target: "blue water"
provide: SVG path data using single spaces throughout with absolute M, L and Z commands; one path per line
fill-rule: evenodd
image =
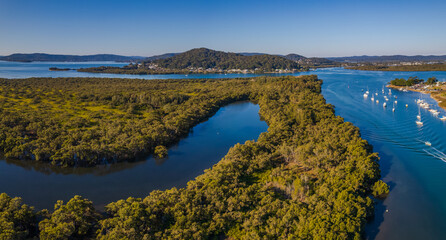
M 323 69 L 312 72 L 324 80 L 323 89 L 323 94 L 328 103 L 335 105 L 336 114 L 342 116 L 347 121 L 351 122 L 360 128 L 362 136 L 374 146 L 374 151 L 378 152 L 381 158 L 380 162 L 383 180 L 389 184 L 391 188 L 390 196 L 376 206 L 376 218 L 366 227 L 368 239 L 446 239 L 446 162 L 436 156 L 446 153 L 446 122 L 440 120 L 425 109 L 420 110 L 424 124 L 421 128 L 415 124 L 418 108 L 415 99 L 422 98 L 431 104 L 432 108 L 440 110 L 440 117 L 446 115 L 445 111 L 439 107 L 437 103 L 427 95 L 411 92 L 404 92 L 392 90 L 392 95 L 388 95 L 388 89 L 384 89 L 389 99 L 388 108 L 383 108 L 384 96 L 382 90 L 386 83 L 395 78 L 415 76 L 425 79 L 435 75 L 440 81 L 446 81 L 446 72 L 381 72 L 348 70 L 338 68 L 334 69 Z M 392 112 L 393 103 L 395 95 L 398 102 L 395 106 L 396 111 Z M 370 100 L 371 94 L 376 94 L 374 100 L 379 99 L 379 104 Z M 371 92 L 367 99 L 362 96 L 367 89 Z M 432 143 L 431 147 L 425 145 L 425 140 Z
M 57 200 L 67 200 L 78 194 L 91 200 L 100 208 L 113 201 L 130 197 L 144 197 L 154 190 L 161 190 L 176 187 L 185 187 L 187 182 L 201 174 L 206 169 L 210 168 L 225 156 L 230 147 L 238 143 L 243 143 L 248 140 L 255 140 L 263 132 L 267 131 L 267 124 L 258 116 L 259 106 L 248 102 L 239 102 L 223 107 L 213 116 L 209 120 L 194 127 L 191 133 L 177 144 L 169 149 L 167 158 L 162 160 L 156 159 L 150 157 L 144 161 L 129 163 L 120 163 L 92 168 L 59 169 L 53 168 L 48 164 L 18 161 L 0 161 L 0 192 L 5 192 L 11 196 L 19 196 L 23 198 L 24 202 L 40 209 L 45 208 L 52 209 Z
M 129 63 L 107 62 L 28 62 L 30 63 L 0 61 L 0 78 L 18 78 L 41 77 L 86 77 L 117 78 L 160 79 L 182 79 L 189 78 L 187 79 L 198 78 L 228 78 L 249 77 L 260 76 L 257 74 L 181 74 L 147 75 L 114 74 L 77 72 L 73 70 L 67 71 L 49 71 L 49 67 L 66 68 L 76 69 L 103 66 L 110 66 L 121 67 Z M 272 76 L 277 76 L 282 74 L 266 74 Z
M 324 81 L 322 92 L 327 101 L 335 106 L 336 114 L 360 128 L 362 136 L 374 146 L 374 151 L 379 153 L 383 180 L 391 186 L 389 197 L 376 205 L 376 218 L 366 227 L 367 239 L 446 239 L 446 164 L 441 157 L 446 151 L 446 123 L 434 116 L 424 109 L 420 110 L 424 124 L 421 128 L 415 124 L 418 108 L 414 99 L 422 98 L 440 111 L 440 117 L 446 114 L 428 95 L 417 93 L 392 90 L 392 95 L 388 95 L 387 82 L 395 78 L 415 76 L 425 79 L 434 76 L 441 81 L 446 81 L 446 72 L 384 72 L 348 70 L 340 68 L 331 68 L 296 74 L 316 74 Z M 45 196 L 50 196 L 54 199 L 67 199 L 66 195 L 78 193 L 88 197 L 95 194 L 96 190 L 83 189 L 85 185 L 93 185 L 100 194 L 92 200 L 102 203 L 111 202 L 106 198 L 117 199 L 132 195 L 137 196 L 146 196 L 150 189 L 183 186 L 186 181 L 193 178 L 219 160 L 233 144 L 229 140 L 209 165 L 189 165 L 189 160 L 197 159 L 197 151 L 211 151 L 205 158 L 212 158 L 213 150 L 221 147 L 219 142 L 212 146 L 207 146 L 209 139 L 219 139 L 203 135 L 202 140 L 195 143 L 202 147 L 193 147 L 185 146 L 184 150 L 193 149 L 188 153 L 182 151 L 184 159 L 172 160 L 174 153 L 161 165 L 156 165 L 155 160 L 113 167 L 92 173 L 85 173 L 80 170 L 76 173 L 55 173 L 50 169 L 36 171 L 30 167 L 20 167 L 16 164 L 10 164 L 0 161 L 0 182 L 11 182 L 18 181 L 21 185 L 0 187 L 0 193 L 5 188 L 17 195 L 24 197 L 39 207 L 43 206 Z M 207 78 L 252 77 L 258 75 L 248 74 L 168 75 L 133 75 L 99 74 L 68 72 L 48 72 L 49 67 L 76 67 L 78 63 L 68 66 L 64 63 L 12 63 L 0 62 L 0 77 L 14 78 L 21 77 L 91 77 L 125 77 L 151 79 L 180 78 Z M 173 180 L 164 184 L 171 177 L 184 171 L 194 172 L 177 181 Z M 255 139 L 261 131 L 266 130 L 266 124 L 252 135 L 245 139 Z M 171 175 L 164 177 L 165 171 L 156 172 L 165 166 L 166 169 L 175 169 Z M 245 130 L 241 129 L 233 132 L 237 138 L 245 135 Z M 384 98 L 383 89 L 390 100 L 387 104 L 387 108 L 383 108 Z M 225 131 L 234 127 L 234 121 L 230 118 L 218 123 L 228 121 L 229 126 Z M 257 120 L 252 120 L 252 124 L 265 124 L 258 120 L 257 109 L 253 115 Z M 376 93 L 375 99 L 380 100 L 378 104 L 370 100 L 371 95 Z M 81 63 L 90 66 L 105 65 L 102 63 Z M 115 190 L 124 192 L 123 196 L 112 195 Z M 179 146 L 192 139 L 193 135 L 181 141 Z M 363 95 L 367 89 L 371 92 L 366 100 Z M 63 179 L 59 186 L 51 187 L 58 180 Z M 67 188 L 61 193 L 53 193 L 60 188 Z M 430 141 L 432 146 L 426 146 L 424 141 Z M 253 126 L 248 120 L 246 127 Z M 131 175 L 135 170 L 135 178 Z M 396 99 L 398 104 L 392 104 Z M 139 182 L 138 186 L 131 185 Z M 9 66 L 16 64 L 15 68 Z M 392 112 L 394 106 L 396 111 Z

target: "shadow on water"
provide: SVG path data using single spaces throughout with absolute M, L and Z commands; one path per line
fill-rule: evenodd
M 25 169 L 40 172 L 46 175 L 54 174 L 71 175 L 83 175 L 90 174 L 98 176 L 102 176 L 116 172 L 137 167 L 141 165 L 146 161 L 153 161 L 155 165 L 160 166 L 164 164 L 170 156 L 180 155 L 178 152 L 171 152 L 166 158 L 158 158 L 150 154 L 142 154 L 131 159 L 127 159 L 120 162 L 111 163 L 105 162 L 92 167 L 84 167 L 80 166 L 68 167 L 61 167 L 47 162 L 43 162 L 28 160 L 8 159 L 0 155 L 0 161 L 6 161 L 6 163 L 15 165 Z M 181 136 L 170 145 L 168 149 L 178 147 L 179 142 L 189 137 L 195 131 L 193 126 L 186 135 Z M 254 104 L 247 101 L 237 101 L 239 102 L 234 102 L 220 108 L 224 108 L 229 105 L 233 106 L 247 104 Z M 218 111 L 218 110 L 202 120 L 202 124 L 214 116 Z M 265 120 L 260 118 L 261 122 Z

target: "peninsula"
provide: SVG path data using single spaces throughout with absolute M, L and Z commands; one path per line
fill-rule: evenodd
M 414 62 L 410 63 L 409 61 L 409 63 L 399 64 L 369 64 L 365 65 L 353 66 L 345 67 L 348 69 L 356 70 L 377 71 L 432 71 L 446 71 L 446 63 L 436 63 L 430 64 L 426 63 Z
M 148 60 L 137 63 L 132 63 L 121 68 L 117 67 L 105 67 L 107 66 L 78 69 L 79 72 L 107 73 L 122 74 L 191 74 L 214 73 L 289 73 L 305 71 L 309 68 L 301 65 L 297 62 L 277 55 L 260 54 L 246 55 L 235 53 L 231 53 L 202 48 L 196 48 L 180 54 L 176 54 L 170 57 L 152 60 Z
M 164 80 L 63 78 L 0 79 L 1 130 L 0 147 L 9 157 L 50 162 L 54 164 L 93 163 L 106 157 L 120 159 L 171 144 L 182 134 L 187 134 L 191 127 L 204 120 L 222 106 L 236 101 L 247 100 L 260 104 L 260 114 L 269 126 L 268 131 L 261 134 L 258 139 L 233 146 L 223 159 L 184 187 L 152 192 L 144 199 L 131 197 L 108 204 L 102 214 L 95 209 L 93 202 L 77 195 L 67 202 L 58 201 L 51 212 L 45 210 L 38 212 L 33 208 L 22 204 L 22 199 L 0 194 L 3 239 L 145 239 L 252 239 L 269 238 L 323 239 L 329 236 L 342 239 L 361 239 L 366 221 L 374 215 L 374 204 L 370 196 L 383 197 L 389 192 L 388 186 L 381 180 L 377 154 L 372 152 L 372 146 L 362 139 L 358 128 L 335 115 L 333 106 L 326 103 L 321 93 L 322 81 L 314 75 L 299 76 L 261 77 L 246 79 L 222 79 Z

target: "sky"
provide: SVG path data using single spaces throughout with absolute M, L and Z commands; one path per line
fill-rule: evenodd
M 231 52 L 258 52 L 276 54 L 294 53 L 310 57 L 330 57 L 368 55 L 446 55 L 446 1 L 442 0 L 361 0 L 316 0 L 273 1 L 249 0 L 165 0 L 159 1 L 85 0 L 0 0 L 0 55 L 8 55 L 14 53 L 28 53 L 77 54 L 82 55 L 106 53 L 133 56 L 149 56 L 166 53 L 186 51 L 193 48 L 202 47 Z

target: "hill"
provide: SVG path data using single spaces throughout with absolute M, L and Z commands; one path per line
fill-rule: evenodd
M 277 55 L 259 54 L 250 54 L 248 56 L 238 53 L 231 53 L 202 48 L 197 48 L 179 54 L 173 53 L 155 56 L 147 59 L 137 64 L 130 64 L 121 68 L 117 67 L 106 67 L 106 66 L 78 69 L 79 72 L 105 73 L 124 74 L 178 74 L 201 73 L 255 73 L 274 72 L 287 73 L 309 69 L 296 62 Z
M 196 48 L 169 58 L 163 59 L 159 59 L 152 62 L 159 67 L 169 69 L 186 69 L 191 68 L 214 69 L 214 68 L 223 70 L 234 69 L 250 69 L 248 70 L 260 69 L 264 71 L 272 71 L 276 69 L 301 69 L 300 65 L 293 61 L 275 55 L 261 54 L 263 55 L 256 54 L 247 56 L 242 54 L 217 51 L 205 48 Z
M 324 58 L 316 58 L 318 57 L 309 58 L 296 54 L 290 54 L 283 56 L 283 57 L 290 60 L 295 61 L 301 65 L 309 67 L 335 67 L 340 66 L 340 63 L 335 61 Z
M 77 62 L 100 61 L 108 61 L 125 62 L 129 62 L 144 59 L 144 57 L 136 56 L 125 56 L 109 54 L 84 55 L 61 55 L 40 53 L 25 54 L 18 53 L 7 56 L 0 57 L 0 60 L 7 61 L 24 62 L 43 61 L 66 62 Z
M 446 55 L 438 55 L 440 56 L 431 55 L 425 56 L 421 55 L 411 56 L 400 55 L 378 56 L 370 56 L 365 55 L 361 56 L 340 57 L 336 57 L 326 58 L 333 61 L 342 62 L 412 62 L 419 61 L 423 62 L 436 61 L 446 61 Z
M 172 57 L 179 54 L 180 53 L 164 53 L 166 54 L 156 55 L 143 59 L 146 61 L 151 61 L 161 59 L 165 59 L 171 57 Z

